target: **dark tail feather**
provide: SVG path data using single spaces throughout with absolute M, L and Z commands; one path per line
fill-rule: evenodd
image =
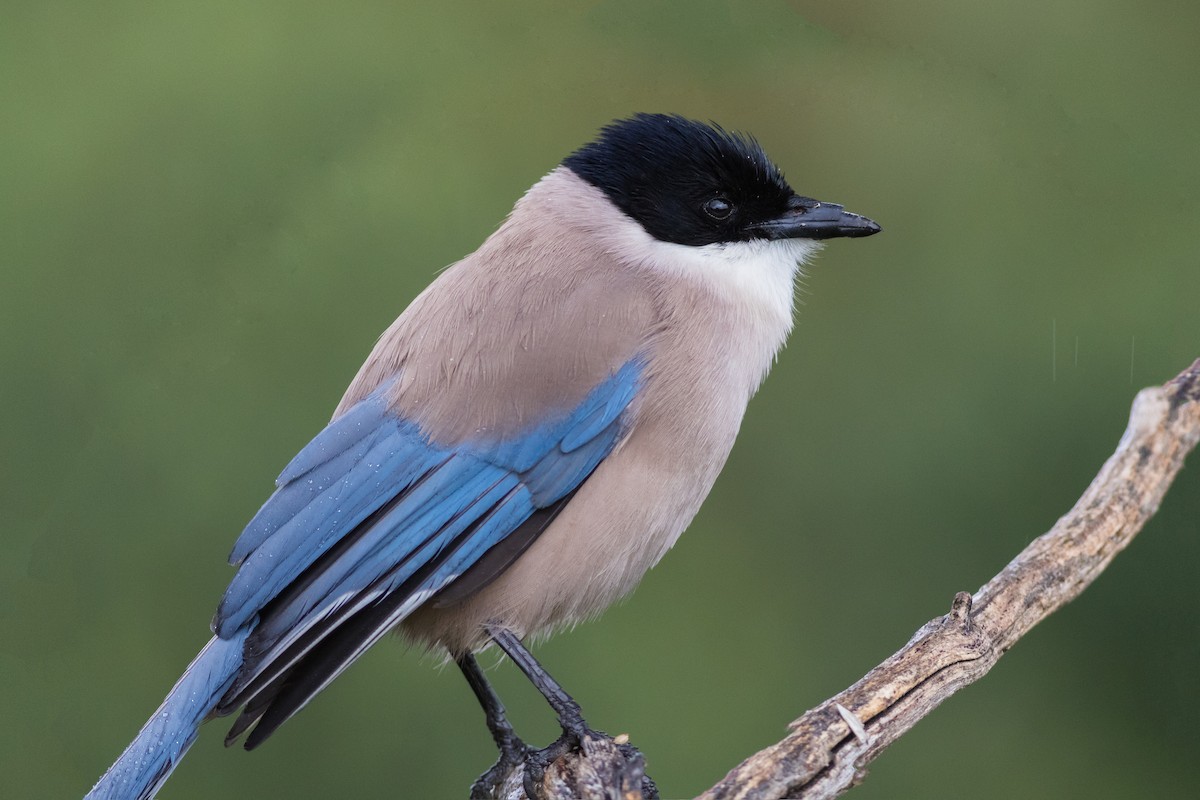
M 250 631 L 248 625 L 230 639 L 212 638 L 192 662 L 161 705 L 132 742 L 83 800 L 150 800 L 167 779 L 196 737 L 200 724 L 206 720 L 219 699 L 229 687 L 242 664 L 244 642 Z

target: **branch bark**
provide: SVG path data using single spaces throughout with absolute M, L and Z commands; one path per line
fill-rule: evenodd
M 1045 534 L 1035 539 L 996 576 L 972 595 L 961 591 L 954 599 L 950 613 L 924 624 L 904 647 L 851 686 L 795 720 L 786 738 L 746 759 L 697 800 L 816 800 L 837 797 L 864 778 L 866 765 L 956 691 L 983 677 L 1012 646 L 1041 620 L 1079 595 L 1132 540 L 1158 508 L 1187 455 L 1200 440 L 1200 359 L 1163 386 L 1143 389 L 1134 400 L 1127 428 L 1115 451 L 1073 508 Z M 631 785 L 579 784 L 561 777 L 576 775 L 628 775 L 628 768 L 616 747 L 596 747 L 562 758 L 547 772 L 546 800 L 629 798 Z M 502 795 L 507 800 L 522 800 L 524 792 Z

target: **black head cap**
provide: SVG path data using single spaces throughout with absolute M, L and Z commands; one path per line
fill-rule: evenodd
M 616 121 L 602 129 L 598 139 L 584 146 L 563 161 L 566 167 L 604 192 L 621 210 L 641 224 L 649 234 L 660 240 L 689 245 L 742 241 L 761 236 L 751 224 L 779 217 L 787 211 L 789 200 L 796 195 L 754 138 L 674 115 L 638 114 L 630 119 Z
M 870 219 L 845 211 L 842 206 L 796 195 L 776 167 L 753 138 L 673 115 L 641 114 L 605 126 L 597 140 L 581 148 L 562 162 L 575 173 L 604 192 L 614 204 L 658 240 L 694 246 L 759 239 L 820 239 L 871 236 L 882 229 Z

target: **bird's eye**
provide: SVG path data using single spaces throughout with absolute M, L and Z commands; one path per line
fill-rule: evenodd
M 721 220 L 727 219 L 733 211 L 733 204 L 725 197 L 718 196 L 705 201 L 702 207 L 705 213 L 714 219 Z

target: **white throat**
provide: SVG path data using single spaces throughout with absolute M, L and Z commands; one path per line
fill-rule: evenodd
M 799 239 L 773 240 L 758 239 L 744 242 L 718 243 L 695 247 L 652 240 L 649 258 L 658 269 L 667 270 L 680 277 L 707 285 L 713 291 L 767 322 L 773 322 L 782 326 L 781 337 L 785 337 L 792 327 L 795 280 L 802 267 L 821 247 L 820 242 Z
M 793 319 L 795 280 L 802 267 L 823 246 L 820 242 L 806 239 L 756 240 L 693 246 L 664 242 L 652 237 L 635 221 L 625 216 L 612 242 L 617 253 L 626 262 L 671 275 L 672 279 L 681 280 L 702 287 L 758 321 L 773 334 L 773 350 L 778 348 L 791 330 Z

